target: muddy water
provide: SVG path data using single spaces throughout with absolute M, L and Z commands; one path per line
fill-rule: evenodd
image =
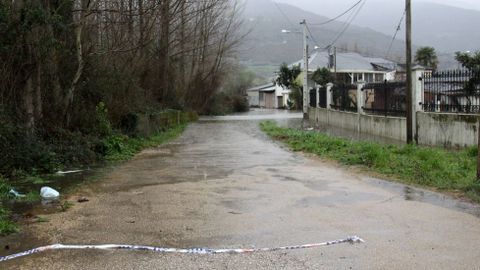
M 358 246 L 338 246 L 322 249 L 237 256 L 216 256 L 162 255 L 143 252 L 130 252 L 58 251 L 33 256 L 2 265 L 9 269 L 254 269 L 478 269 L 480 226 L 477 206 L 434 193 L 357 174 L 331 163 L 319 161 L 290 151 L 270 139 L 259 130 L 258 123 L 264 119 L 272 119 L 288 126 L 302 126 L 301 115 L 282 112 L 255 111 L 249 114 L 205 119 L 189 126 L 180 138 L 162 147 L 145 151 L 132 160 L 108 174 L 88 191 L 90 202 L 75 206 L 67 212 L 49 215 L 50 222 L 26 228 L 27 235 L 9 238 L 12 244 L 22 240 L 23 246 L 54 243 L 117 243 L 188 247 L 202 246 L 215 247 L 266 247 L 324 241 L 357 234 L 367 240 L 366 244 Z M 12 251 L 18 247 L 10 245 Z
M 16 190 L 22 194 L 27 191 L 31 191 L 40 193 L 40 189 L 45 186 L 47 186 L 59 191 L 62 200 L 66 198 L 65 195 L 72 191 L 74 189 L 80 187 L 86 183 L 99 178 L 112 170 L 111 166 L 103 165 L 98 165 L 96 166 L 83 169 L 73 173 L 61 174 L 54 174 L 41 176 L 41 181 L 32 183 L 31 181 L 13 181 L 12 184 Z M 55 213 L 61 210 L 60 203 L 62 201 L 45 201 L 27 202 L 5 201 L 4 203 L 12 212 L 14 216 L 14 219 L 20 222 L 31 222 L 36 216 Z

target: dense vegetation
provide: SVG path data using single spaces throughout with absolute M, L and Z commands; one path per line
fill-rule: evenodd
M 291 89 L 290 98 L 288 102 L 290 109 L 295 109 L 300 110 L 303 106 L 303 78 L 300 78 L 302 71 L 299 65 L 294 65 L 290 67 L 284 62 L 280 67 L 278 73 L 277 71 L 278 76 L 275 82 L 279 85 L 286 89 Z M 331 73 L 329 69 L 325 68 L 319 68 L 311 75 L 309 75 L 309 79 L 313 81 L 317 85 L 310 85 L 310 91 L 314 89 L 319 86 L 325 86 L 329 83 L 334 82 L 334 77 Z
M 392 145 L 361 141 L 354 141 L 346 139 L 333 137 L 317 132 L 311 132 L 279 127 L 274 122 L 263 122 L 261 126 L 263 131 L 273 138 L 283 141 L 295 151 L 302 151 L 315 154 L 321 157 L 335 160 L 346 165 L 360 165 L 373 171 L 409 184 L 430 187 L 448 191 L 459 191 L 480 202 L 480 185 L 476 180 L 476 166 L 477 148 L 472 148 L 457 152 L 436 148 L 421 147 L 412 145 Z
M 206 0 L 198 1 L 176 0 L 149 1 L 145 0 L 24 0 L 12 1 L 0 0 L 0 173 L 1 197 L 8 191 L 13 179 L 23 178 L 34 181 L 40 176 L 61 169 L 84 166 L 107 159 L 124 159 L 144 147 L 156 143 L 169 133 L 161 134 L 153 138 L 141 138 L 134 131 L 138 116 L 157 114 L 171 109 L 211 114 L 211 108 L 218 107 L 217 102 L 228 102 L 227 107 L 244 109 L 244 100 L 238 98 L 238 92 L 219 93 L 224 89 L 236 89 L 235 85 L 225 87 L 229 75 L 244 69 L 236 63 L 233 52 L 243 36 L 240 32 L 239 7 L 235 0 Z M 10 231 L 8 223 L 1 223 L 0 231 Z M 0 220 L 9 215 L 7 211 L 0 209 Z
M 10 1 L 0 0 L 0 122 L 0 174 L 9 177 L 18 171 L 39 172 L 49 172 L 59 167 L 90 162 L 102 154 L 102 141 L 116 130 L 123 130 L 133 114 L 159 112 L 168 109 L 192 110 L 201 113 L 208 113 L 218 100 L 218 93 L 224 84 L 228 72 L 235 72 L 226 67 L 234 66 L 233 52 L 241 37 L 237 30 L 241 23 L 238 17 L 239 8 L 235 0 L 209 0 L 201 1 L 169 0 L 157 1 L 135 0 L 108 1 L 104 0 L 30 0 Z

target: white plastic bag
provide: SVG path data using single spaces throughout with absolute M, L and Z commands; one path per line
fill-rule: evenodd
M 43 199 L 55 199 L 59 197 L 60 195 L 60 193 L 54 189 L 49 187 L 42 187 L 40 191 L 40 194 Z

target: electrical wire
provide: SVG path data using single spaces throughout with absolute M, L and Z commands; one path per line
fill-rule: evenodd
M 306 24 L 306 28 L 312 41 L 313 41 L 314 45 L 320 47 L 325 47 L 322 45 L 319 44 L 321 43 L 318 43 L 310 29 L 308 25 L 309 24 Z
M 362 0 L 363 2 L 353 14 L 352 12 L 352 14 L 344 25 L 343 29 L 341 31 L 334 39 L 326 48 L 332 47 L 343 35 L 348 29 L 352 23 L 358 15 L 367 1 L 368 0 Z
M 391 50 L 393 46 L 394 42 L 396 39 L 398 33 L 401 29 L 401 24 L 402 24 L 404 19 L 406 15 L 406 11 L 405 9 L 401 18 L 394 34 L 392 38 L 392 40 L 387 51 L 386 56 L 385 54 L 385 58 L 386 60 L 389 56 L 391 52 Z
M 346 14 L 348 13 L 360 4 L 363 0 L 359 0 L 359 1 L 355 3 L 355 4 L 339 15 L 333 18 L 323 22 L 319 23 L 310 23 L 310 25 L 315 26 L 319 26 L 327 24 L 337 20 L 338 19 L 342 17 Z
M 273 1 L 274 4 L 282 15 L 291 26 L 292 28 L 292 30 L 297 29 L 298 29 L 296 25 L 295 27 L 295 23 L 294 25 L 293 23 L 286 14 L 281 8 L 278 4 L 277 2 Z
M 337 16 L 333 18 L 328 20 L 321 23 L 309 23 L 309 25 L 314 26 L 320 26 L 325 25 L 334 21 L 342 17 L 351 11 L 363 2 L 365 0 L 359 0 L 359 1 Z M 312 39 L 316 46 L 320 47 L 324 47 L 323 51 L 324 50 L 328 49 L 329 46 L 324 46 L 319 44 L 315 39 L 315 38 L 307 24 L 307 29 Z M 347 17 L 347 21 L 351 18 L 351 14 L 348 19 Z

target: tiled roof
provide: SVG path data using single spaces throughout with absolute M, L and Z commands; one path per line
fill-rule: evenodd
M 365 57 L 357 53 L 347 52 L 349 53 L 337 53 L 336 60 L 337 67 L 337 71 L 386 71 L 395 70 L 396 66 L 396 63 L 382 58 Z M 309 61 L 309 70 L 313 71 L 319 68 L 329 68 L 329 55 L 326 51 L 324 52 L 318 52 L 311 55 Z M 296 62 L 290 65 L 300 65 L 301 69 L 303 66 L 303 60 Z

